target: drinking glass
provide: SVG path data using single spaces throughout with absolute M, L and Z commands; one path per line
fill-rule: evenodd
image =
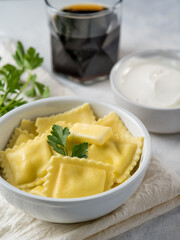
M 112 67 L 117 60 L 119 52 L 120 31 L 122 0 L 92 0 L 88 3 L 84 0 L 45 0 L 47 8 L 51 37 L 52 59 L 52 67 L 54 72 L 62 75 L 71 80 L 86 84 L 89 83 L 93 83 L 97 81 L 106 79 Z

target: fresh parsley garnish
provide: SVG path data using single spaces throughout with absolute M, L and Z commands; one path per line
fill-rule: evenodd
M 85 158 L 87 158 L 88 144 L 89 143 L 85 142 L 77 145 L 73 145 L 72 148 L 72 157 Z
M 48 143 L 52 146 L 53 150 L 65 156 L 69 154 L 68 153 L 66 147 L 66 142 L 67 138 L 70 134 L 69 129 L 67 127 L 63 129 L 62 127 L 55 124 L 56 125 L 53 125 L 51 133 L 53 135 L 49 135 L 47 136 L 48 140 Z
M 31 71 L 42 65 L 43 58 L 41 58 L 34 48 L 30 47 L 26 52 L 21 42 L 18 42 L 17 45 L 15 54 L 12 56 L 17 63 L 17 67 L 10 64 L 7 64 L 0 68 L 0 116 L 2 116 L 6 113 L 15 108 L 28 102 L 21 95 L 23 92 L 28 97 L 35 99 L 40 98 L 38 97 L 44 98 L 49 96 L 50 92 L 49 87 L 42 84 L 36 81 L 37 75 L 32 73 Z M 22 78 L 22 73 L 29 73 L 26 81 L 23 75 L 23 81 Z
M 64 127 L 54 124 L 52 128 L 51 135 L 49 135 L 47 136 L 48 140 L 48 143 L 52 146 L 53 150 L 60 154 L 64 156 L 68 156 L 68 152 L 66 146 L 67 137 L 70 135 L 70 131 L 69 131 L 68 127 L 62 128 Z M 87 158 L 88 144 L 89 143 L 85 142 L 80 144 L 74 145 L 72 147 L 72 153 L 71 157 L 86 158 Z
M 33 47 L 31 47 L 25 52 L 24 48 L 21 42 L 19 41 L 18 40 L 16 51 L 13 57 L 17 64 L 21 69 L 27 69 L 32 70 L 42 65 L 43 61 L 43 57 L 42 59 Z

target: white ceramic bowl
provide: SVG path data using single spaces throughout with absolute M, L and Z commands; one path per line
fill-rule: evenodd
M 144 57 L 159 56 L 163 56 L 178 60 L 180 61 L 180 52 L 178 55 L 177 51 L 169 50 L 150 50 L 146 51 L 142 51 L 131 54 L 123 58 L 116 63 L 112 69 L 110 75 L 110 80 L 112 89 L 116 100 L 119 105 L 127 109 L 136 115 L 145 125 L 150 132 L 161 133 L 165 134 L 174 133 L 180 132 L 180 108 L 166 109 L 147 106 L 137 103 L 123 95 L 118 86 L 117 82 L 119 77 L 117 74 L 122 65 L 131 58 L 136 57 Z
M 47 221 L 62 223 L 72 223 L 85 221 L 97 218 L 106 214 L 112 211 L 124 203 L 136 190 L 140 184 L 143 178 L 149 163 L 151 154 L 151 144 L 148 132 L 144 126 L 134 115 L 123 109 L 108 104 L 93 100 L 85 99 L 81 99 L 73 97 L 57 97 L 53 98 L 49 98 L 29 103 L 12 111 L 0 118 L 0 131 L 1 135 L 0 142 L 0 151 L 4 147 L 13 131 L 20 123 L 21 119 L 25 118 L 28 119 L 34 119 L 40 116 L 45 116 L 69 110 L 85 102 L 89 102 L 91 106 L 98 118 L 102 117 L 112 111 L 116 112 L 121 118 L 134 136 L 144 136 L 144 146 L 139 168 L 129 179 L 117 187 L 103 193 L 88 197 L 65 199 L 56 199 L 38 196 L 24 192 L 14 187 L 0 177 L 0 192 L 6 200 L 16 207 L 22 210 L 33 217 Z

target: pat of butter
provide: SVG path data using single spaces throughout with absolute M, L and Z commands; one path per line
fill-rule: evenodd
M 77 123 L 73 125 L 70 130 L 71 133 L 69 137 L 72 139 L 75 139 L 81 142 L 87 142 L 91 144 L 103 145 L 111 136 L 112 138 L 113 133 L 111 128 L 99 125 L 93 125 L 81 123 Z

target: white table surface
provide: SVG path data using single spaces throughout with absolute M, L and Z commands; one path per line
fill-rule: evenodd
M 163 48 L 176 49 L 180 49 L 180 1 L 176 0 L 158 0 L 154 1 L 134 0 L 124 0 L 123 10 L 121 38 L 121 52 L 120 57 L 127 55 L 129 53 L 139 50 Z M 44 67 L 51 71 L 51 57 L 49 31 L 46 14 L 44 0 L 0 0 L 0 33 L 22 41 L 26 47 L 33 46 L 41 53 L 45 60 Z M 123 234 L 113 239 L 115 240 L 119 239 L 128 240 L 157 240 L 161 239 L 168 240 L 180 240 L 180 207 L 179 207 L 165 214 Z M 180 134 L 167 135 L 151 134 L 153 154 L 157 156 L 171 168 L 175 170 L 180 176 Z M 60 82 L 72 90 L 76 95 L 84 97 L 96 98 L 110 103 L 115 104 L 109 81 L 102 82 L 88 86 L 79 85 L 68 81 L 62 78 L 58 78 Z

